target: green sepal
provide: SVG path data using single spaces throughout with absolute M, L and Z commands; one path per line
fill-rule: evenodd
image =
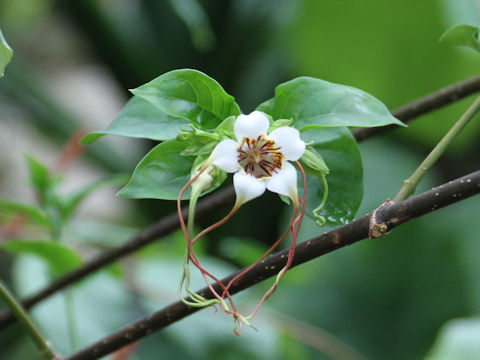
M 229 116 L 219 124 L 215 130 L 215 134 L 216 132 L 222 139 L 227 138 L 233 139 L 235 138 L 234 129 L 234 125 L 235 121 L 237 118 L 237 116 Z
M 305 169 L 307 171 L 311 174 L 320 177 L 329 174 L 329 169 L 326 164 L 323 158 L 313 147 L 309 146 L 306 149 L 300 161 L 302 165 Z
M 272 121 L 268 131 L 269 131 L 269 133 L 278 128 L 286 126 L 291 126 L 291 125 L 293 121 L 292 119 L 277 119 L 279 120 Z M 267 113 L 267 117 L 272 118 L 268 115 Z
M 218 134 L 201 130 L 195 126 L 191 125 L 192 130 L 182 130 L 178 136 L 176 140 L 185 142 L 188 144 L 184 150 L 181 153 L 182 156 L 192 156 L 204 154 L 210 154 L 215 146 L 219 142 L 220 138 Z

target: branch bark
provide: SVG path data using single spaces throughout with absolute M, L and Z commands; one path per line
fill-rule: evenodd
M 84 266 L 65 275 L 38 292 L 22 301 L 22 305 L 27 309 L 60 290 L 89 275 L 102 267 L 130 254 L 158 238 L 166 235 L 178 228 L 179 223 L 176 214 L 172 214 L 149 227 L 136 236 L 117 248 L 109 250 L 88 262 Z M 447 87 L 393 111 L 394 115 L 402 121 L 407 122 L 419 116 L 451 103 L 480 90 L 480 75 L 479 75 Z M 199 218 L 216 207 L 223 206 L 233 200 L 234 188 L 230 187 L 222 191 L 216 193 L 204 200 L 199 201 L 196 213 Z M 379 134 L 395 128 L 395 126 L 387 126 L 382 128 L 355 129 L 354 135 L 359 143 L 373 135 Z M 16 318 L 7 310 L 2 310 L 0 314 L 0 331 L 14 322 Z M 184 212 L 186 218 L 186 210 Z
M 476 92 L 480 91 L 480 75 L 478 75 L 451 85 L 392 111 L 393 116 L 406 123 L 424 114 L 428 113 L 462 99 Z M 358 142 L 362 141 L 372 136 L 382 134 L 398 127 L 394 125 L 388 125 L 390 126 L 371 128 L 360 128 L 352 131 Z
M 480 193 L 480 170 L 409 199 L 398 203 L 394 203 L 378 208 L 375 217 L 375 225 L 381 224 L 388 231 L 414 218 L 421 216 Z M 96 359 L 111 353 L 141 338 L 167 326 L 199 310 L 199 308 L 189 307 L 182 302 L 178 301 L 155 313 L 149 315 L 133 323 L 64 359 L 65 360 L 87 360 Z M 292 267 L 302 264 L 330 252 L 368 237 L 371 224 L 369 213 L 361 218 L 297 245 Z M 231 294 L 237 293 L 259 282 L 276 275 L 279 269 L 283 268 L 287 259 L 288 250 L 284 250 L 273 255 L 256 266 L 233 284 L 230 290 Z M 212 298 L 212 294 L 207 287 L 197 292 L 208 299 Z M 236 273 L 220 281 L 227 284 Z M 214 287 L 216 291 L 222 292 L 216 283 Z

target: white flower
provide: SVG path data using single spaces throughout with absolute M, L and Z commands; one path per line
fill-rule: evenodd
M 263 194 L 266 189 L 279 194 L 289 196 L 293 201 L 297 202 L 297 174 L 293 165 L 287 161 L 297 161 L 303 154 L 305 150 L 305 143 L 301 140 L 298 130 L 291 127 L 280 127 L 267 134 L 270 123 L 266 115 L 259 111 L 255 111 L 248 115 L 241 115 L 235 120 L 234 131 L 237 141 L 230 139 L 224 140 L 217 144 L 212 153 L 210 159 L 212 164 L 229 173 L 234 173 L 233 182 L 237 197 L 237 203 L 242 204 Z

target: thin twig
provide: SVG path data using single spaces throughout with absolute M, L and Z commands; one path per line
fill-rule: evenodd
M 400 120 L 407 123 L 411 120 L 462 99 L 476 92 L 480 91 L 480 75 L 478 75 L 451 85 L 392 111 L 393 115 Z M 358 141 L 362 141 L 372 136 L 382 134 L 388 131 L 398 128 L 395 124 L 383 127 L 367 128 L 360 128 L 353 130 L 353 134 Z
M 170 233 L 178 228 L 178 219 L 175 214 L 171 214 L 127 241 L 122 245 L 114 249 L 109 250 L 92 259 L 83 266 L 60 278 L 35 294 L 22 301 L 22 305 L 27 309 L 60 290 L 85 277 L 99 269 L 133 252 L 157 239 Z M 407 122 L 419 116 L 451 103 L 480 90 L 480 75 L 463 81 L 456 83 L 393 111 L 394 116 L 403 121 Z M 229 187 L 222 192 L 218 192 L 199 202 L 196 214 L 200 217 L 215 208 L 224 205 L 233 200 L 233 188 Z M 380 128 L 356 129 L 353 134 L 359 143 L 373 135 L 396 128 L 396 126 L 388 126 Z M 13 323 L 16 319 L 8 310 L 0 311 L 0 330 Z
M 410 220 L 480 193 L 480 170 L 404 201 L 380 208 L 376 214 L 376 219 L 389 230 Z M 143 318 L 64 359 L 65 360 L 92 360 L 109 354 L 141 338 L 167 326 L 199 310 L 198 308 L 189 307 L 180 300 L 160 310 Z M 350 223 L 337 228 L 297 245 L 292 267 L 302 264 L 330 252 L 368 237 L 370 222 L 370 214 L 367 215 Z M 232 295 L 266 279 L 276 275 L 279 269 L 286 265 L 288 249 L 273 255 L 256 266 L 232 284 L 230 291 Z M 213 296 L 207 287 L 197 292 L 207 299 Z M 220 281 L 226 284 L 237 274 L 235 273 Z M 221 290 L 218 284 L 213 284 L 217 292 Z
M 412 194 L 414 193 L 418 184 L 428 171 L 445 151 L 450 144 L 460 133 L 463 129 L 475 116 L 480 110 L 480 98 L 479 96 L 461 117 L 457 121 L 428 155 L 409 178 L 403 181 L 403 185 L 394 199 L 396 202 L 405 200 Z

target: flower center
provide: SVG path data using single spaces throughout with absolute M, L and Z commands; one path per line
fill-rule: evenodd
M 269 177 L 278 170 L 282 168 L 284 157 L 280 151 L 280 147 L 277 146 L 273 140 L 269 140 L 265 135 L 261 135 L 255 139 L 244 138 L 237 150 L 238 152 L 238 163 L 246 173 L 254 176 L 259 179 Z

